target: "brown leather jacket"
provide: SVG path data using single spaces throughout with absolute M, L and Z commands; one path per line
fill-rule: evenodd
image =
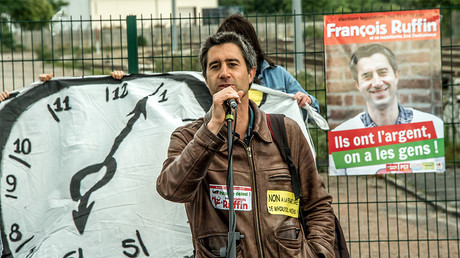
M 309 233 L 306 240 L 299 219 L 287 215 L 270 214 L 267 191 L 285 191 L 292 192 L 289 170 L 271 136 L 264 113 L 251 101 L 254 114 L 253 132 L 248 147 L 241 139 L 234 143 L 233 157 L 234 185 L 247 187 L 238 193 L 247 196 L 240 199 L 238 195 L 235 195 L 236 231 L 245 236 L 237 246 L 237 257 L 333 257 L 334 227 L 334 217 L 331 205 L 332 199 L 316 169 L 314 160 L 308 144 L 296 122 L 288 118 L 285 119 L 287 133 L 294 163 L 299 170 L 302 194 L 301 204 Z M 164 163 L 162 171 L 157 180 L 157 190 L 161 196 L 168 200 L 185 204 L 193 238 L 195 257 L 219 257 L 219 248 L 227 246 L 228 218 L 228 209 L 221 209 L 225 204 L 225 195 L 219 194 L 219 186 L 226 186 L 227 164 L 227 146 L 226 141 L 227 129 L 224 125 L 217 137 L 205 127 L 212 117 L 209 111 L 205 117 L 178 128 L 172 134 L 167 158 Z

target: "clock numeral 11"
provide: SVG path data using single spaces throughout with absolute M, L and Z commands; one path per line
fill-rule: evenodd
M 138 246 L 135 244 L 133 243 L 137 242 L 133 239 L 126 239 L 122 241 L 122 247 L 126 249 L 127 249 L 129 248 L 134 249 L 132 254 L 126 251 L 123 251 L 123 255 L 124 254 L 128 257 L 138 257 L 140 251 Z M 144 244 L 142 239 L 138 230 L 136 230 L 136 236 L 143 253 L 147 256 L 149 256 L 149 253 L 145 245 Z
M 69 104 L 69 96 L 66 96 L 62 102 L 64 104 L 64 108 L 62 108 L 61 99 L 59 96 L 54 103 L 52 104 L 56 106 L 56 108 L 54 110 L 57 112 L 70 110 L 71 108 Z
M 70 104 L 70 100 L 69 96 L 66 96 L 62 102 L 60 97 L 59 96 L 53 104 L 56 108 L 53 109 L 49 104 L 47 106 L 48 110 L 52 116 L 56 121 L 56 122 L 60 122 L 60 120 L 57 115 L 56 112 L 67 111 L 71 109 Z

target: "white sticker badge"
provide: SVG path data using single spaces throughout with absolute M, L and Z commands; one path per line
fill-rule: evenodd
M 252 198 L 251 187 L 243 186 L 234 186 L 234 209 L 242 211 L 252 211 Z M 223 185 L 216 185 L 210 184 L 210 196 L 213 207 L 217 209 L 229 210 L 229 203 L 227 191 L 227 186 Z

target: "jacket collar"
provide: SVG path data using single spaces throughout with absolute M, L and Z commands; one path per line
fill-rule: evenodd
M 258 69 L 258 73 L 256 74 L 259 74 L 258 78 L 261 79 L 262 77 L 263 71 L 271 66 L 270 65 L 266 60 L 263 60 L 259 65 L 257 69 Z
M 268 143 L 273 141 L 272 140 L 271 134 L 270 132 L 267 123 L 266 115 L 264 111 L 263 111 L 251 100 L 249 100 L 249 104 L 250 104 L 254 112 L 253 134 L 257 136 L 263 141 Z M 204 119 L 204 123 L 207 124 L 210 120 L 212 116 L 212 109 L 211 109 L 205 114 Z M 228 126 L 224 125 L 219 132 L 220 136 L 221 135 L 225 140 L 227 136 L 227 127 Z

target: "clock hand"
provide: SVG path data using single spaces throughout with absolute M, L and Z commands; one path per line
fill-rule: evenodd
M 89 198 L 91 194 L 109 182 L 114 176 L 117 166 L 116 160 L 113 156 L 120 145 L 132 129 L 133 125 L 139 118 L 143 114 L 146 120 L 146 104 L 148 97 L 156 93 L 149 95 L 138 101 L 134 109 L 126 116 L 133 115 L 129 120 L 126 126 L 115 139 L 112 147 L 104 162 L 88 166 L 75 174 L 72 178 L 70 184 L 70 191 L 72 199 L 77 202 L 80 201 L 77 210 L 73 210 L 72 214 L 73 216 L 74 222 L 80 234 L 83 234 L 90 213 L 94 205 L 94 201 L 88 205 Z M 84 178 L 89 175 L 98 172 L 106 166 L 106 171 L 103 177 L 83 195 L 80 194 L 81 183 Z

